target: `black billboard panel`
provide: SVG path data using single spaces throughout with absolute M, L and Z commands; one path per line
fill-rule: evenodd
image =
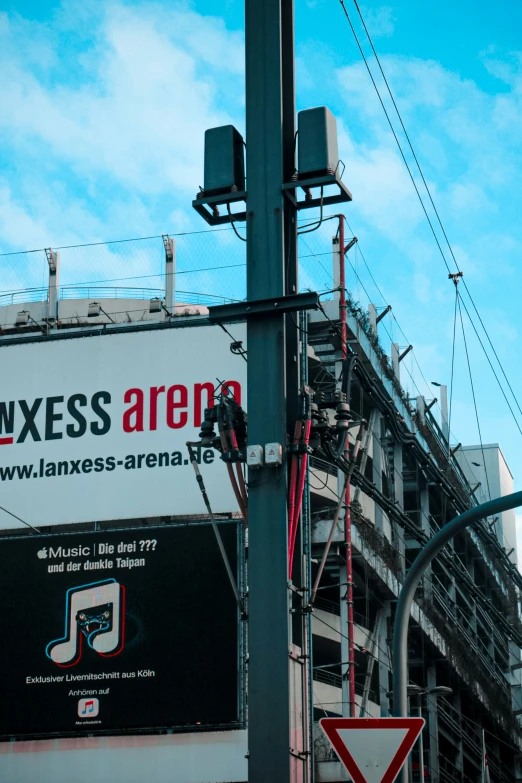
M 109 732 L 139 728 L 221 725 L 238 722 L 238 630 L 237 607 L 212 529 L 207 523 L 184 526 L 135 528 L 121 531 L 35 536 L 0 540 L 0 600 L 2 608 L 2 630 L 0 644 L 0 737 L 15 736 Z M 228 522 L 219 526 L 231 564 L 237 563 L 237 526 Z

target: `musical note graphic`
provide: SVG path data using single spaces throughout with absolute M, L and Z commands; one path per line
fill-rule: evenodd
M 78 702 L 78 716 L 81 718 L 89 718 L 98 716 L 100 707 L 99 701 L 96 697 L 91 699 L 80 699 Z M 88 719 L 86 722 L 89 723 Z
M 125 602 L 125 588 L 113 579 L 109 579 L 72 588 L 66 591 L 65 616 L 65 630 L 64 637 L 51 641 L 46 648 L 46 655 L 59 666 L 68 667 L 76 665 L 82 656 L 82 639 L 86 638 L 88 646 L 104 657 L 118 655 L 123 648 L 124 640 Z

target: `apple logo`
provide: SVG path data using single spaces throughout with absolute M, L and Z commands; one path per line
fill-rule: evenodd
M 45 559 L 49 556 L 47 554 L 47 550 L 44 546 L 44 548 L 38 551 L 37 554 L 38 558 L 41 559 Z

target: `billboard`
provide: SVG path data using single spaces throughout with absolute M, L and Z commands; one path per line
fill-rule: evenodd
M 197 440 L 203 414 L 221 380 L 240 402 L 246 398 L 246 362 L 230 351 L 230 338 L 217 326 L 127 332 L 0 347 L 2 370 L 0 384 L 0 480 L 1 506 L 33 526 L 108 520 L 205 513 L 204 507 L 188 456 L 185 442 Z M 198 457 L 214 512 L 236 510 L 235 500 L 218 454 L 210 449 L 198 449 Z M 20 523 L 0 509 L 0 527 L 13 528 Z M 234 325 L 234 338 L 245 339 L 244 325 Z
M 2 638 L 0 645 L 0 737 L 107 732 L 148 727 L 228 726 L 238 721 L 238 607 L 210 524 L 162 527 L 144 527 L 99 533 L 81 533 L 1 539 L 0 599 L 3 607 Z M 237 527 L 235 522 L 220 523 L 220 530 L 230 562 L 237 567 Z

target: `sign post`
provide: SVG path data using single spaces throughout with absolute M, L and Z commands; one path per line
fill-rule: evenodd
M 325 718 L 320 721 L 320 725 L 354 783 L 393 783 L 404 764 L 414 745 L 425 723 L 424 719 L 418 717 L 406 718 L 389 718 Z

